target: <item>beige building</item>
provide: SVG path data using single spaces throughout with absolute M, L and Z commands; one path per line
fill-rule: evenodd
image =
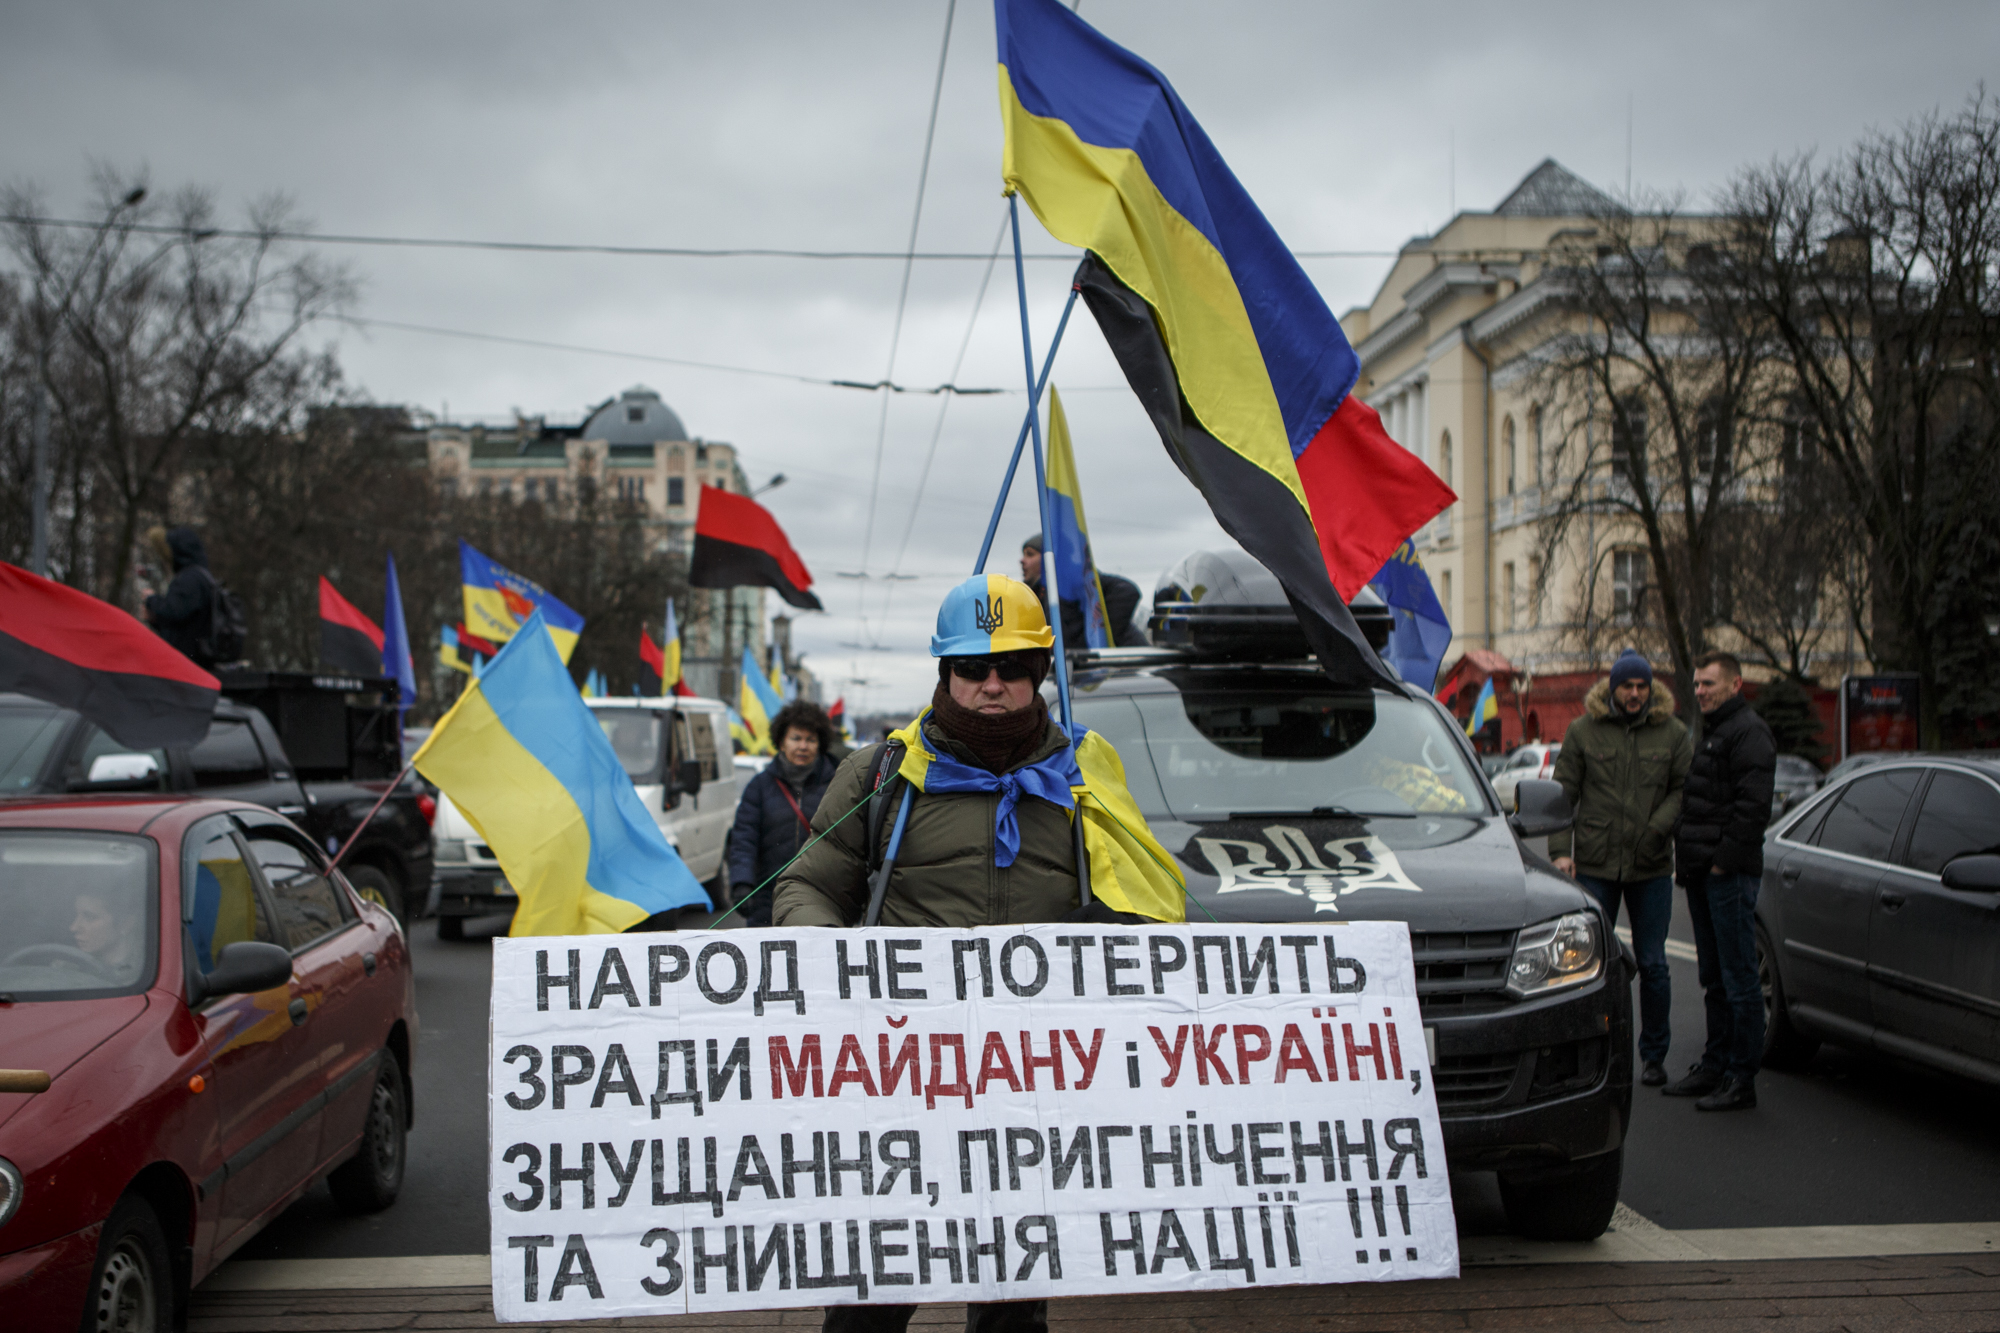
M 692 438 L 676 413 L 653 390 L 638 385 L 599 406 L 576 424 L 553 423 L 546 417 L 522 417 L 493 425 L 435 422 L 425 432 L 430 468 L 441 484 L 463 495 L 500 496 L 557 503 L 572 497 L 586 477 L 614 498 L 644 505 L 660 548 L 689 551 L 703 486 L 749 494 L 752 489 L 733 445 Z M 725 592 L 694 590 L 690 605 L 680 608 L 687 680 L 698 693 L 715 695 L 723 667 L 731 668 L 746 644 L 761 661 L 765 650 L 765 589 L 741 588 Z
M 1343 315 L 1342 324 L 1361 361 L 1358 394 L 1379 411 L 1390 434 L 1431 466 L 1460 500 L 1415 537 L 1415 545 L 1456 633 L 1446 665 L 1475 649 L 1498 654 L 1538 687 L 1547 716 L 1537 725 L 1526 702 L 1504 729 L 1509 743 L 1529 733 L 1555 734 L 1580 701 L 1580 691 L 1626 642 L 1649 643 L 1644 631 L 1651 564 L 1640 529 L 1608 505 L 1590 505 L 1571 523 L 1544 583 L 1541 520 L 1558 493 L 1556 470 L 1559 425 L 1609 414 L 1571 411 L 1575 404 L 1538 401 L 1537 352 L 1572 326 L 1558 282 L 1543 269 L 1553 246 L 1588 241 L 1598 218 L 1619 209 L 1615 201 L 1547 159 L 1490 212 L 1460 212 L 1438 234 L 1405 244 L 1372 303 Z M 1829 629 L 1821 675 L 1839 675 L 1840 635 Z M 1607 469 L 1597 488 L 1622 485 Z

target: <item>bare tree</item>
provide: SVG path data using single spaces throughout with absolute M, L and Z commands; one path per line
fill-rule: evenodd
M 309 324 L 344 308 L 354 287 L 345 271 L 285 244 L 289 207 L 276 197 L 251 206 L 245 236 L 223 236 L 211 195 L 189 188 L 155 204 L 143 176 L 98 169 L 96 219 L 85 226 L 51 221 L 38 191 L 21 185 L 2 191 L 8 249 L 15 263 L 10 361 L 30 360 L 50 399 L 56 461 L 51 573 L 112 601 L 130 600 L 137 535 L 151 522 L 176 520 L 177 488 L 192 445 L 204 439 L 272 435 L 302 423 L 304 408 L 328 385 L 329 370 L 299 346 Z M 21 431 L 7 430 L 9 510 L 21 509 L 26 470 L 17 454 Z
M 1555 438 L 1552 491 L 1539 526 L 1544 584 L 1583 552 L 1581 634 L 1594 645 L 1608 633 L 1636 643 L 1653 637 L 1671 662 L 1681 699 L 1690 699 L 1694 663 L 1719 623 L 1717 581 L 1726 575 L 1726 531 L 1732 512 L 1757 499 L 1775 452 L 1765 421 L 1774 345 L 1756 323 L 1706 217 L 1684 215 L 1675 200 L 1661 198 L 1639 211 L 1607 213 L 1588 232 L 1559 237 L 1549 257 L 1550 277 L 1563 290 L 1566 329 L 1537 348 L 1533 378 Z
M 1807 156 L 1742 173 L 1725 196 L 1730 251 L 1738 258 L 1742 286 L 1763 325 L 1781 345 L 1790 391 L 1811 417 L 1852 531 L 1866 551 L 1866 577 L 1850 600 L 1855 630 L 1878 668 L 1915 670 L 1924 681 L 1925 742 L 1939 740 L 1940 700 L 1965 682 L 1947 678 L 1946 666 L 1992 675 L 1997 666 L 1981 613 L 1998 609 L 1991 570 L 1969 571 L 1964 552 L 1992 543 L 2000 494 L 2000 142 L 2000 110 L 1982 91 L 1954 115 L 1927 115 L 1893 132 L 1873 134 L 1840 159 L 1823 165 Z

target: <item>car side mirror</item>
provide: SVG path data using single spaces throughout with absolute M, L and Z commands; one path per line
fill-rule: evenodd
M 1575 815 L 1561 783 L 1544 779 L 1521 779 L 1515 790 L 1515 812 L 1508 822 L 1520 837 L 1539 837 L 1559 832 L 1571 826 Z
M 255 993 L 285 985 L 292 976 L 292 958 L 287 950 L 276 944 L 259 941 L 239 941 L 225 946 L 212 969 L 198 980 L 200 998 L 205 999 L 221 995 Z
M 1946 864 L 1941 871 L 1941 880 L 1944 887 L 1958 891 L 2000 893 L 2000 855 L 1988 854 L 1972 854 L 1958 857 Z
M 676 792 L 689 795 L 697 794 L 703 785 L 702 768 L 700 759 L 687 759 L 677 763 L 674 768 L 674 788 Z
M 86 777 L 80 781 L 72 781 L 68 788 L 73 791 L 138 791 L 155 789 L 159 784 L 160 766 L 153 755 L 135 753 L 98 755 L 93 761 Z

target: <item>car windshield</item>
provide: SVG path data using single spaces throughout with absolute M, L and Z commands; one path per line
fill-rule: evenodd
M 654 712 L 633 708 L 595 709 L 593 713 L 628 775 L 637 783 L 655 782 L 659 781 L 662 735 L 661 718 Z
M 0 708 L 0 793 L 27 791 L 35 787 L 52 748 L 63 735 L 65 722 L 70 715 L 57 708 Z
M 1244 813 L 1307 813 L 1325 809 L 1362 815 L 1485 814 L 1480 781 L 1435 708 L 1384 692 L 1340 692 L 1329 684 L 1263 675 L 1162 671 L 1179 692 L 1077 700 L 1078 720 L 1111 740 L 1121 754 L 1134 795 L 1148 816 L 1204 822 Z
M 7 924 L 0 947 L 0 996 L 16 1001 L 83 998 L 135 992 L 152 982 L 157 935 L 157 895 L 152 844 L 143 838 L 105 834 L 0 830 L 0 920 Z

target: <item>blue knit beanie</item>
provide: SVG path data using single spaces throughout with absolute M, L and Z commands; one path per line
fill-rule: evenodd
M 1635 649 L 1626 648 L 1610 668 L 1610 688 L 1614 691 L 1627 682 L 1638 681 L 1651 685 L 1654 675 L 1649 664 Z

